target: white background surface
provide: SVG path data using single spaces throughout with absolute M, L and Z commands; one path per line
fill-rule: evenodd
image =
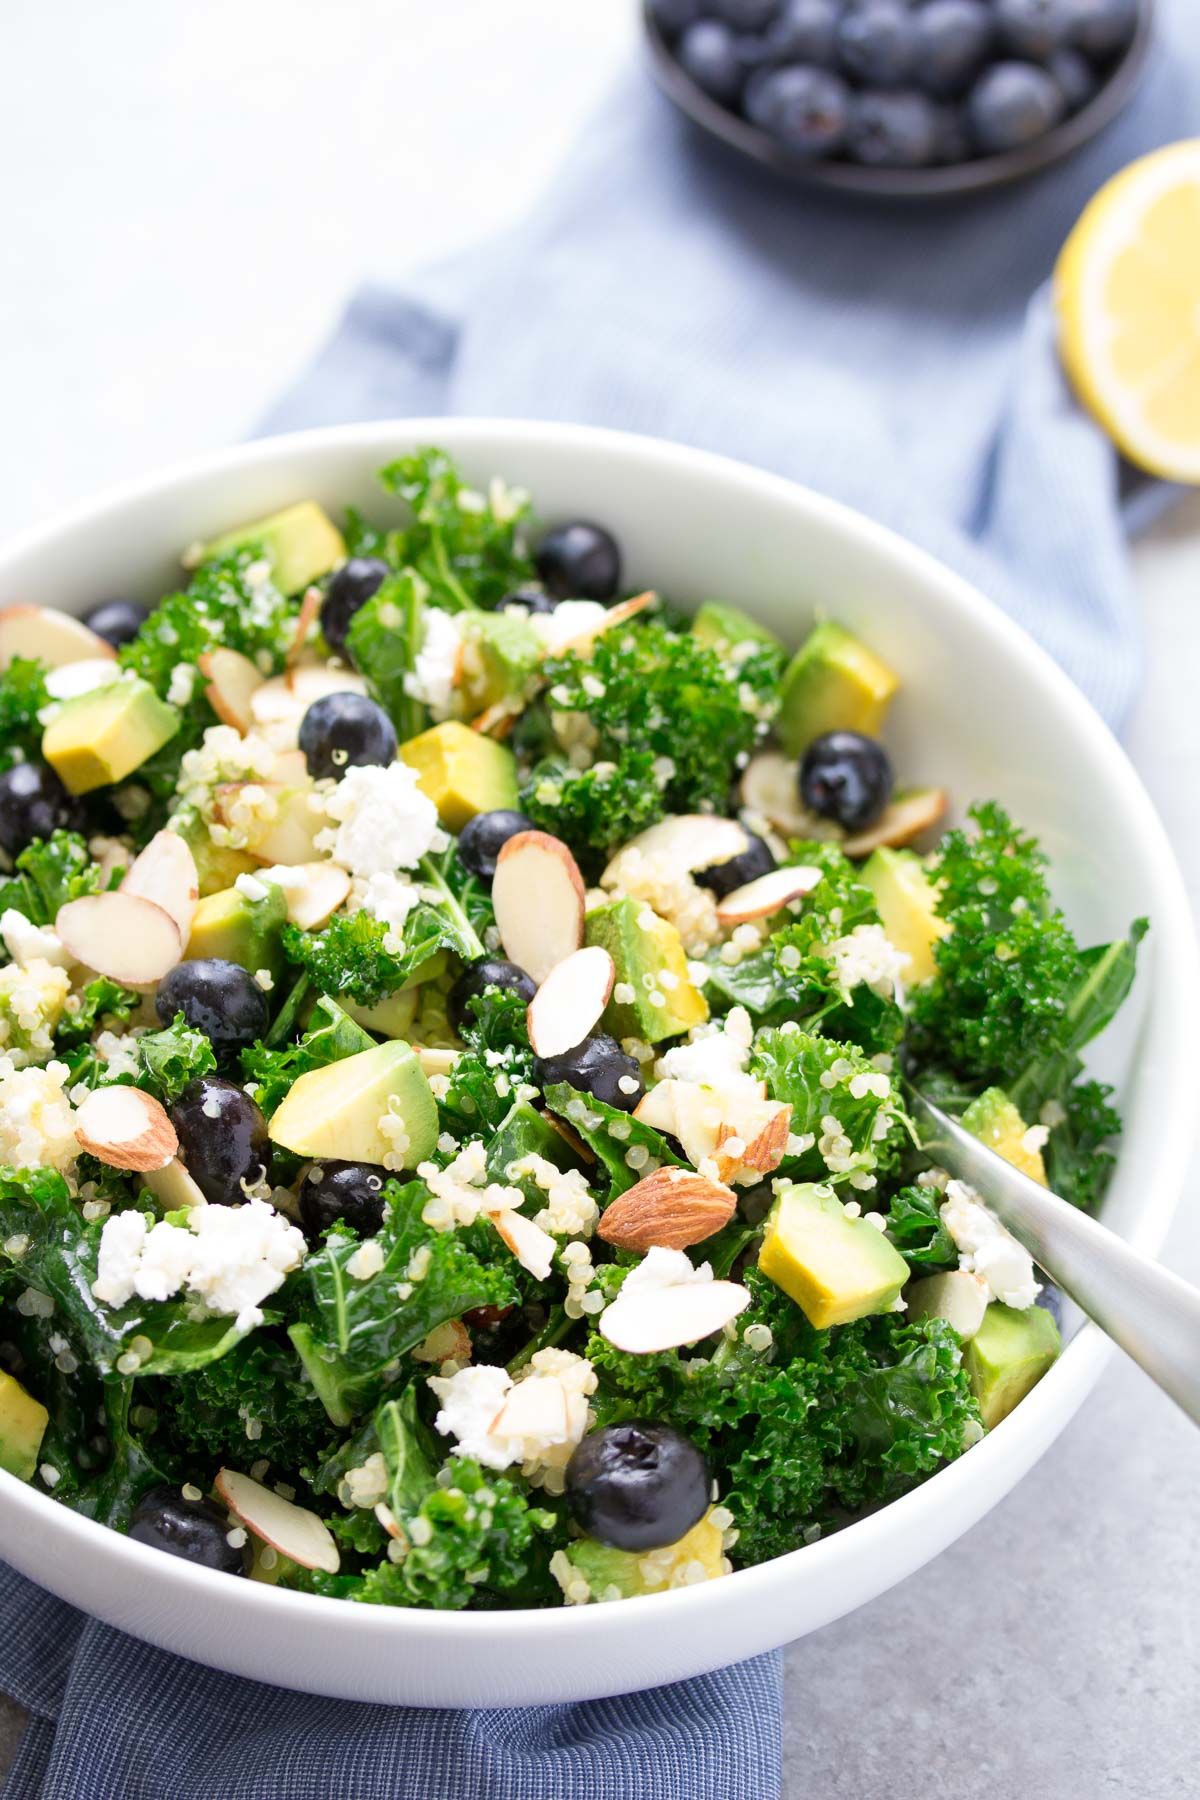
M 62 1 L 6 8 L 0 142 L 0 532 L 20 528 L 109 483 L 244 435 L 333 323 L 347 294 L 365 275 L 391 277 L 500 228 L 532 203 L 636 35 L 628 0 L 210 0 L 195 8 L 156 0 Z M 1114 1366 L 1098 1394 L 1018 1493 L 930 1570 L 789 1653 L 785 1792 L 790 1800 L 1012 1800 L 1170 1800 L 1196 1792 L 1200 1448 L 1195 1432 L 1129 1368 Z M 1147 686 L 1127 740 L 1173 832 L 1194 899 L 1200 896 L 1200 706 L 1200 499 L 1178 509 L 1138 555 L 1151 657 Z M 1194 1184 L 1168 1256 L 1198 1279 Z

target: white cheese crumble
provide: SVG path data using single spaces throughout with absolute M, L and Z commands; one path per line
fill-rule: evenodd
M 424 630 L 421 647 L 416 656 L 413 670 L 404 676 L 404 689 L 407 694 L 428 706 L 435 720 L 441 722 L 451 716 L 462 640 L 458 617 L 439 608 L 427 607 L 424 616 Z
M 171 673 L 166 698 L 169 704 L 180 708 L 188 706 L 193 698 L 198 672 L 194 664 L 182 662 L 174 666 Z
M 574 639 L 595 631 L 607 618 L 608 609 L 601 603 L 589 600 L 567 600 L 559 603 L 552 612 L 545 614 L 531 614 L 529 621 L 530 627 L 550 656 L 555 654 Z
M 0 1055 L 0 1162 L 20 1167 L 53 1167 L 64 1173 L 72 1170 L 78 1153 L 73 1108 L 62 1086 L 69 1076 L 67 1065 L 52 1060 L 43 1068 L 19 1068 L 12 1056 Z
M 588 1400 L 598 1380 L 588 1359 L 552 1347 L 536 1353 L 516 1382 L 501 1366 L 474 1365 L 447 1377 L 431 1376 L 427 1382 L 441 1404 L 434 1423 L 440 1434 L 455 1438 L 458 1452 L 476 1459 L 483 1466 L 498 1470 L 519 1464 L 524 1477 L 554 1491 L 561 1491 L 563 1469 L 590 1422 Z
M 743 1077 L 749 1060 L 754 1028 L 745 1007 L 735 1006 L 726 1017 L 723 1026 L 694 1027 L 688 1041 L 667 1051 L 657 1064 L 656 1073 L 665 1078 L 672 1078 L 725 1090 L 740 1085 L 737 1077 Z M 754 1083 L 755 1091 L 760 1091 L 758 1083 Z
M 387 926 L 388 930 L 402 936 L 407 917 L 420 898 L 419 889 L 407 878 L 397 873 L 383 871 L 370 875 L 359 898 L 361 909 Z
M 864 985 L 882 999 L 902 1001 L 902 975 L 912 958 L 907 953 L 897 950 L 887 937 L 881 924 L 858 925 L 848 934 L 832 942 L 827 948 L 827 954 L 834 967 L 839 988 L 846 997 L 855 986 Z
M 946 1198 L 940 1208 L 940 1218 L 959 1249 L 959 1268 L 986 1281 L 990 1297 L 1021 1311 L 1033 1305 L 1042 1288 L 1036 1279 L 1032 1257 L 983 1206 L 975 1192 L 962 1182 L 950 1180 L 945 1189 Z
M 0 935 L 10 958 L 24 969 L 36 960 L 60 967 L 68 967 L 72 959 L 53 928 L 36 926 L 16 908 L 10 907 L 0 913 Z
M 115 1308 L 125 1305 L 135 1294 L 146 1300 L 167 1300 L 185 1289 L 215 1315 L 235 1315 L 238 1330 L 247 1331 L 262 1323 L 261 1304 L 302 1261 L 306 1247 L 303 1234 L 265 1201 L 253 1199 L 246 1206 L 198 1205 L 191 1208 L 184 1227 L 161 1221 L 148 1230 L 145 1215 L 131 1210 L 108 1217 L 102 1229 L 94 1297 Z
M 325 810 L 338 829 L 322 833 L 316 842 L 319 849 L 327 849 L 335 860 L 352 875 L 365 877 L 415 866 L 431 849 L 444 847 L 447 840 L 438 826 L 436 806 L 418 788 L 416 771 L 400 761 L 387 765 L 351 766 L 325 800 Z

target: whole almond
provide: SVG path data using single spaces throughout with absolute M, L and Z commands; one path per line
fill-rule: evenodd
M 654 1247 L 683 1249 L 710 1237 L 729 1221 L 736 1209 L 736 1196 L 730 1188 L 688 1169 L 664 1166 L 635 1184 L 607 1207 L 597 1227 L 599 1236 L 615 1247 L 644 1252 Z

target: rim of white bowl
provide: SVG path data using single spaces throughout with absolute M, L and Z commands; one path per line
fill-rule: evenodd
M 556 440 L 572 447 L 605 449 L 648 470 L 668 464 L 774 497 L 801 511 L 835 520 L 941 589 L 998 648 L 1022 661 L 1091 749 L 1127 805 L 1141 816 L 1154 905 L 1155 967 L 1170 968 L 1170 979 L 1155 983 L 1156 1034 L 1172 1039 L 1172 1062 L 1186 1071 L 1189 1027 L 1200 992 L 1200 966 L 1184 882 L 1161 820 L 1142 782 L 1113 733 L 1048 653 L 980 591 L 933 556 L 856 510 L 784 477 L 725 456 L 641 434 L 549 421 L 446 417 L 418 417 L 335 426 L 279 435 L 203 454 L 156 476 L 121 483 L 0 545 L 0 570 L 118 508 L 159 499 L 226 470 L 344 449 L 384 455 L 402 442 L 443 442 L 461 452 Z M 966 1454 L 905 1494 L 827 1537 L 721 1580 L 624 1600 L 617 1606 L 576 1607 L 572 1629 L 590 1639 L 621 1636 L 673 1608 L 676 1615 L 740 1610 L 787 1569 L 793 1577 L 802 1567 L 827 1576 L 888 1538 L 891 1519 L 907 1521 L 920 1511 L 970 1510 L 969 1494 L 986 1485 L 998 1501 L 1008 1488 L 991 1480 L 993 1466 L 1007 1461 L 1023 1472 L 1049 1447 L 1097 1382 L 1114 1347 L 1094 1326 L 1085 1323 L 1026 1401 Z M 478 1648 L 561 1627 L 562 1608 L 520 1609 L 477 1613 L 350 1605 L 344 1601 L 246 1581 L 228 1585 L 230 1605 L 300 1626 L 315 1621 L 381 1642 L 415 1632 L 429 1640 L 470 1636 Z M 153 1568 L 156 1582 L 185 1597 L 197 1582 L 208 1600 L 225 1577 L 154 1550 L 78 1514 L 0 1470 L 0 1503 L 51 1526 L 65 1547 L 82 1556 L 101 1552 L 116 1572 L 134 1579 Z M 1126 1240 L 1151 1255 L 1160 1248 L 1178 1206 L 1196 1127 L 1187 1108 L 1168 1103 L 1148 1200 Z M 939 1542 L 908 1569 L 940 1552 Z

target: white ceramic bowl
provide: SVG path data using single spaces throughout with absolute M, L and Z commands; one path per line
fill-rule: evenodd
M 1192 930 L 1180 873 L 1148 797 L 1114 738 L 1046 655 L 966 583 L 886 531 L 819 496 L 745 466 L 668 444 L 609 432 L 549 425 L 436 419 L 340 428 L 249 444 L 120 491 L 14 543 L 0 557 L 0 605 L 32 601 L 77 611 L 114 592 L 152 600 L 177 583 L 180 548 L 302 497 L 389 513 L 373 475 L 380 463 L 421 443 L 444 443 L 481 484 L 494 472 L 531 489 L 541 518 L 595 516 L 619 535 L 630 582 L 656 586 L 681 603 L 728 598 L 796 642 L 820 609 L 857 628 L 903 675 L 888 735 L 905 778 L 949 784 L 960 809 L 977 797 L 997 796 L 1052 854 L 1056 890 L 1083 941 L 1115 937 L 1141 912 L 1154 921 L 1134 999 L 1103 1046 L 1097 1066 L 1119 1085 L 1128 1129 L 1104 1219 L 1147 1252 L 1160 1247 L 1180 1191 L 1194 1115 L 1191 1042 L 1197 986 Z M 469 1706 L 578 1700 L 675 1680 L 780 1645 L 849 1612 L 909 1575 L 981 1518 L 1028 1470 L 1077 1409 L 1102 1371 L 1107 1345 L 1089 1326 L 1015 1413 L 963 1458 L 902 1499 L 820 1543 L 715 1583 L 618 1604 L 531 1612 L 457 1614 L 358 1606 L 231 1580 L 130 1542 L 0 1472 L 0 1553 L 26 1574 L 82 1609 L 161 1646 L 232 1672 L 315 1692 L 364 1700 Z

